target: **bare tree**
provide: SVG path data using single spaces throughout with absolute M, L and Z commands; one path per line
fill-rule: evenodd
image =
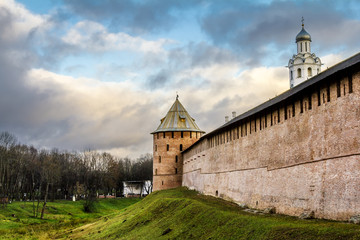
M 41 217 L 43 219 L 48 199 L 53 200 L 59 198 L 63 198 L 67 199 L 72 195 L 83 195 L 89 204 L 96 199 L 96 195 L 100 193 L 106 194 L 115 192 L 116 195 L 123 192 L 123 181 L 143 181 L 152 179 L 152 157 L 149 153 L 135 160 L 128 158 L 117 158 L 108 153 L 99 153 L 95 151 L 86 151 L 82 153 L 61 151 L 55 149 L 50 152 L 46 150 L 40 150 L 30 146 L 17 143 L 16 137 L 7 132 L 0 133 L 0 204 L 6 205 L 9 200 L 22 200 L 31 199 L 33 203 L 33 213 L 35 217 L 38 217 L 41 201 L 42 203 Z M 147 193 L 151 189 L 145 189 Z M 79 191 L 80 185 L 82 190 Z

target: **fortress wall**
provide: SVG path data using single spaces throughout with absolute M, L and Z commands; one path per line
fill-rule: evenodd
M 360 193 L 360 72 L 352 74 L 332 75 L 323 82 L 305 89 L 299 94 L 286 102 L 281 103 L 240 121 L 229 128 L 208 137 L 204 137 L 183 154 L 183 185 L 200 191 L 206 194 L 222 197 L 260 209 L 272 206 L 276 207 L 277 212 L 292 215 L 297 215 L 306 210 L 311 210 L 315 212 L 316 217 L 341 220 L 346 220 L 351 216 L 360 213 L 360 204 L 358 200 Z

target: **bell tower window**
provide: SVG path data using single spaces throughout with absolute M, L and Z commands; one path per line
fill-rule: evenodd
M 299 67 L 297 70 L 297 77 L 300 78 L 301 78 L 301 69 Z
M 308 76 L 311 77 L 312 75 L 312 70 L 310 66 L 308 69 Z

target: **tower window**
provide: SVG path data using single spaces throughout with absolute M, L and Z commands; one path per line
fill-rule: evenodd
M 169 144 L 167 144 L 167 151 L 169 151 Z
M 157 169 L 155 169 L 155 175 L 157 175 Z
M 162 181 L 162 185 L 164 185 L 164 181 Z
M 159 156 L 159 163 L 161 163 L 161 156 Z
M 155 145 L 155 151 L 157 151 L 157 145 Z
M 308 69 L 308 76 L 311 77 L 312 75 L 312 70 L 310 66 Z
M 176 167 L 175 169 L 175 174 L 179 173 L 178 172 L 178 169 Z
M 165 132 L 163 132 L 163 138 L 167 137 L 165 136 Z
M 293 71 L 290 71 L 290 79 L 293 80 Z
M 192 132 L 190 132 L 190 138 L 192 138 Z
M 174 138 L 174 132 L 172 132 L 172 138 Z
M 181 138 L 183 138 L 183 132 L 181 130 Z
M 300 49 L 301 47 L 300 51 L 302 52 L 303 50 L 303 46 L 301 42 L 300 44 Z
M 300 78 L 301 78 L 301 69 L 299 67 L 297 70 L 297 77 Z
M 176 164 L 178 161 L 178 156 L 176 154 L 175 159 Z
M 180 151 L 184 150 L 183 149 L 183 145 L 181 143 L 180 145 Z
M 159 133 L 157 133 L 157 139 L 159 139 Z
M 308 51 L 307 48 L 307 43 L 305 41 L 305 51 L 307 52 Z

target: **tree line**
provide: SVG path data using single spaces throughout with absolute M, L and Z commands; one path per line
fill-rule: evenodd
M 42 201 L 46 204 L 46 200 L 63 199 L 68 199 L 72 196 L 79 198 L 90 198 L 100 194 L 112 194 L 121 195 L 123 191 L 123 181 L 142 180 L 152 180 L 152 154 L 147 154 L 143 155 L 137 159 L 133 160 L 127 157 L 123 158 L 116 157 L 106 152 L 102 153 L 95 151 L 74 152 L 60 151 L 56 149 L 49 150 L 37 149 L 35 147 L 19 143 L 14 135 L 3 131 L 0 135 L 0 198 L 3 203 L 13 200 L 18 200 L 38 202 Z

